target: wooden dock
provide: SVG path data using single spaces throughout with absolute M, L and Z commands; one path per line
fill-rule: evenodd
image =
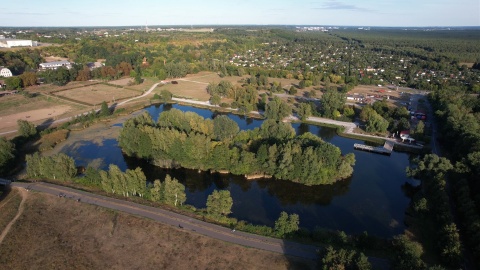
M 354 145 L 354 149 L 371 152 L 381 154 L 387 155 L 391 155 L 393 148 L 394 142 L 388 141 L 386 141 L 383 147 L 378 147 L 370 146 L 362 144 L 355 143 Z

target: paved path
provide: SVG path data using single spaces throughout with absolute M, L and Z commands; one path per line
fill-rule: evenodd
M 120 211 L 139 216 L 145 217 L 184 230 L 198 233 L 213 238 L 228 242 L 278 253 L 309 259 L 317 259 L 316 247 L 287 241 L 278 239 L 260 236 L 238 231 L 234 232 L 227 228 L 212 224 L 186 216 L 161 209 L 103 196 L 73 189 L 61 186 L 40 182 L 32 183 L 26 183 L 14 182 L 11 186 L 33 190 L 55 195 L 64 194 L 66 199 L 80 200 L 81 203 L 87 203 Z

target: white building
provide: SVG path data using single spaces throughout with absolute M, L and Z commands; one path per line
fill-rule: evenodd
M 7 68 L 3 67 L 0 67 L 0 77 L 12 77 L 13 75 L 11 71 Z
M 40 69 L 57 69 L 58 67 L 62 67 L 62 66 L 68 69 L 72 68 L 71 67 L 71 63 L 68 61 L 57 61 L 53 62 L 42 63 L 38 66 L 40 66 Z
M 17 47 L 33 47 L 37 46 L 37 41 L 27 40 L 12 39 L 8 39 L 2 38 L 4 39 L 0 39 L 0 47 L 8 48 Z

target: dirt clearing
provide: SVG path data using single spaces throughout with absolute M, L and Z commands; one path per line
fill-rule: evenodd
M 6 269 L 136 269 L 312 269 L 315 264 L 311 261 L 288 258 L 282 255 L 226 243 L 194 233 L 148 220 L 63 198 L 30 192 L 25 204 L 25 209 L 0 246 L 0 264 Z

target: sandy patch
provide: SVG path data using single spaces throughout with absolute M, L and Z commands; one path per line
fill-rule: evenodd
M 56 120 L 60 115 L 64 114 L 69 111 L 70 111 L 71 107 L 67 105 L 60 105 L 48 108 L 47 108 L 28 111 L 9 115 L 0 117 L 0 129 L 11 128 L 17 128 L 17 120 L 25 120 L 31 122 L 36 122 L 42 120 Z

